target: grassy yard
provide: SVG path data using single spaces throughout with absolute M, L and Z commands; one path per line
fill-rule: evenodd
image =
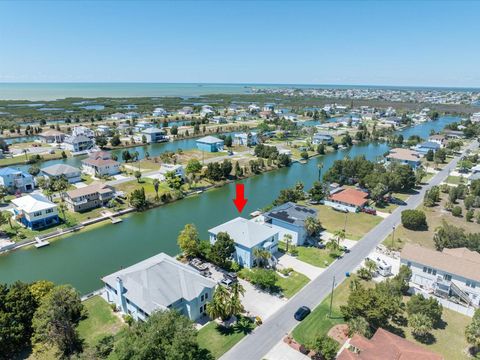
M 396 228 L 394 238 L 394 249 L 401 249 L 407 243 L 412 243 L 424 246 L 430 248 L 435 248 L 433 239 L 435 231 L 441 225 L 443 220 L 454 226 L 464 228 L 466 232 L 479 232 L 479 225 L 474 222 L 467 222 L 464 216 L 466 211 L 461 200 L 457 200 L 457 205 L 461 205 L 463 212 L 463 217 L 458 217 L 452 216 L 451 212 L 446 211 L 444 207 L 448 196 L 445 194 L 441 194 L 442 200 L 434 207 L 430 208 L 420 205 L 418 209 L 424 211 L 427 218 L 428 229 L 424 231 L 415 231 L 406 229 L 401 225 Z M 392 233 L 383 242 L 387 247 L 392 248 Z
M 379 217 L 364 213 L 342 213 L 324 205 L 315 205 L 314 207 L 318 209 L 319 213 L 318 217 L 323 227 L 329 232 L 333 233 L 346 227 L 346 238 L 352 240 L 359 240 L 367 233 L 382 221 L 383 219 Z
M 336 325 L 345 322 L 340 312 L 340 306 L 346 304 L 350 292 L 349 285 L 351 278 L 349 278 L 339 285 L 334 291 L 334 297 L 332 309 L 332 317 L 329 316 L 330 300 L 330 296 L 326 297 L 319 306 L 314 309 L 310 315 L 306 318 L 293 330 L 292 334 L 295 340 L 303 344 L 309 344 L 316 338 L 314 337 L 327 334 L 330 328 Z
M 321 249 L 314 247 L 299 246 L 295 248 L 298 250 L 298 255 L 296 256 L 299 260 L 318 267 L 324 268 L 330 265 L 336 258 L 329 249 Z M 279 241 L 279 250 L 285 252 L 285 243 Z
M 19 156 L 13 157 L 0 159 L 0 167 L 8 166 L 13 165 L 25 164 L 26 162 L 25 156 L 21 155 L 23 156 Z M 62 159 L 62 154 L 61 156 L 62 151 L 58 150 L 56 150 L 54 154 L 42 154 L 40 155 L 44 161 L 58 159 Z M 41 166 L 41 162 L 36 164 L 36 165 Z M 66 150 L 67 156 L 69 156 L 69 154 Z M 30 164 L 33 165 L 35 164 Z
M 288 298 L 292 297 L 294 295 L 306 285 L 309 281 L 308 277 L 300 273 L 292 271 L 289 276 L 285 278 L 281 276 L 278 276 L 277 284 L 282 290 L 283 295 Z
M 252 321 L 243 326 L 239 322 L 230 328 L 225 328 L 213 321 L 212 321 L 201 329 L 198 333 L 198 342 L 201 348 L 208 349 L 217 360 L 220 357 L 254 329 L 254 325 Z
M 113 312 L 107 302 L 99 296 L 95 296 L 83 302 L 83 303 L 89 315 L 79 323 L 78 330 L 80 336 L 88 346 L 93 346 L 103 337 L 107 335 L 114 335 L 127 326 Z
M 462 360 L 467 358 L 462 352 L 467 346 L 464 335 L 464 330 L 471 320 L 470 318 L 448 309 L 444 308 L 442 317 L 445 326 L 432 330 L 432 334 L 434 338 L 434 342 L 428 345 L 422 344 L 415 340 L 411 334 L 411 327 L 393 324 L 396 334 L 403 334 L 403 337 L 442 355 L 447 359 L 452 360 Z M 344 322 L 340 310 L 340 306 L 346 304 L 350 292 L 349 285 L 351 277 L 337 287 L 334 292 L 332 312 L 332 317 L 329 317 L 330 296 L 326 297 L 320 305 L 312 311 L 312 313 L 295 328 L 292 333 L 295 340 L 303 344 L 308 344 L 312 342 L 317 335 L 323 335 L 327 334 L 331 327 Z M 361 282 L 366 286 L 374 286 L 373 282 Z M 408 297 L 405 297 L 403 302 L 408 301 Z
M 149 178 L 141 178 L 139 183 L 137 180 L 133 180 L 116 185 L 115 188 L 118 190 L 123 191 L 127 194 L 130 194 L 134 190 L 143 187 L 145 190 L 145 194 L 149 197 L 155 197 L 155 190 L 153 184 L 153 180 Z M 165 182 L 159 182 L 159 196 L 165 193 L 170 192 L 170 188 L 168 186 Z
M 458 185 L 462 183 L 465 183 L 466 181 L 465 177 L 449 175 L 446 180 L 445 182 L 449 184 Z

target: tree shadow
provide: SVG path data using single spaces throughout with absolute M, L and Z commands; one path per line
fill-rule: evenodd
M 439 322 L 438 320 L 438 322 L 434 324 L 434 328 L 437 329 L 443 329 L 441 330 L 445 329 L 448 324 L 447 322 L 442 319 L 441 318 Z
M 436 341 L 436 339 L 434 335 L 430 333 L 427 333 L 426 335 L 420 336 L 413 335 L 416 340 L 423 344 L 430 345 L 434 344 Z
M 384 328 L 388 331 L 394 334 L 403 338 L 405 338 L 406 337 L 404 329 L 403 329 L 399 327 L 394 326 L 391 324 L 389 324 Z

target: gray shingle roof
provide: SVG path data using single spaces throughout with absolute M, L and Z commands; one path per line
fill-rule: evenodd
M 63 164 L 56 164 L 41 169 L 42 172 L 48 175 L 53 176 L 57 176 L 71 174 L 80 174 L 80 170 L 79 169 L 69 165 Z
M 197 140 L 197 142 L 210 144 L 223 143 L 224 141 L 218 138 L 211 136 L 207 136 L 202 138 L 201 138 Z
M 279 232 L 267 225 L 258 223 L 239 217 L 234 219 L 209 230 L 209 232 L 216 235 L 220 232 L 227 232 L 235 242 L 248 248 L 252 248 L 256 246 L 267 239 L 272 237 Z
M 201 295 L 205 288 L 214 288 L 216 284 L 213 280 L 208 279 L 192 268 L 187 265 L 183 264 L 163 252 L 131 266 L 127 268 L 106 276 L 101 280 L 116 290 L 117 284 L 117 277 L 121 279 L 126 290 L 125 297 L 143 310 L 150 314 L 152 312 L 159 309 L 164 309 L 182 298 L 189 301 L 194 299 Z

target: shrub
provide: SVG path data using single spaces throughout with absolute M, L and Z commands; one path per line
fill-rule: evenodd
M 474 211 L 473 209 L 469 209 L 466 213 L 466 220 L 467 222 L 471 222 L 473 219 L 474 215 Z
M 426 217 L 424 212 L 420 210 L 404 210 L 401 214 L 401 221 L 403 226 L 408 229 L 413 230 L 418 230 L 425 229 L 427 226 Z
M 460 206 L 456 206 L 454 207 L 453 207 L 452 211 L 452 215 L 456 217 L 461 217 L 462 215 L 462 208 Z

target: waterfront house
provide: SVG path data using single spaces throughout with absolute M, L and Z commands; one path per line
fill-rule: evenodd
M 311 208 L 291 202 L 286 203 L 274 208 L 263 215 L 263 220 L 266 224 L 270 224 L 272 228 L 278 231 L 280 240 L 284 239 L 284 236 L 288 234 L 292 236 L 291 244 L 298 245 L 303 245 L 307 238 L 307 234 L 305 226 L 305 220 L 310 217 L 317 218 L 318 212 L 316 209 Z
M 94 138 L 95 136 L 95 135 L 94 131 L 87 127 L 83 126 L 75 126 L 72 130 L 72 136 L 81 136 L 81 135 L 85 136 L 89 138 Z
M 188 106 L 186 106 L 184 107 L 178 111 L 178 114 L 181 115 L 189 115 L 193 114 L 193 108 Z
M 168 114 L 166 110 L 160 107 L 156 107 L 158 108 L 155 108 L 152 114 L 152 116 L 156 117 L 165 116 Z
M 67 137 L 64 142 L 65 148 L 66 149 L 72 152 L 76 153 L 80 152 L 84 152 L 93 148 L 94 146 L 94 142 L 91 138 L 84 135 L 74 135 Z
M 41 169 L 41 174 L 46 177 L 50 179 L 56 179 L 62 177 L 64 177 L 71 183 L 81 182 L 81 172 L 78 168 L 65 164 L 55 164 Z
M 256 113 L 260 111 L 260 107 L 256 104 L 250 104 L 248 107 L 248 111 L 251 113 Z
M 264 104 L 262 111 L 267 112 L 273 112 L 275 109 L 275 104 L 271 103 L 268 103 Z
M 335 190 L 335 192 L 330 195 L 329 198 L 324 201 L 324 204 L 338 210 L 345 211 L 353 212 L 357 212 L 367 205 L 368 201 L 368 193 L 356 189 L 350 188 L 340 188 Z
M 173 172 L 176 176 L 182 178 L 180 179 L 184 179 L 185 177 L 184 167 L 182 165 L 178 164 L 170 164 L 164 163 L 166 164 L 162 164 L 159 170 L 159 180 L 164 181 L 165 179 L 166 174 L 169 173 Z
M 126 119 L 126 115 L 122 113 L 118 113 L 120 112 L 112 114 L 111 114 L 109 118 L 112 120 L 117 121 Z
M 461 139 L 465 137 L 465 136 L 463 131 L 455 130 L 444 130 L 443 132 L 444 134 L 447 139 Z
M 424 347 L 381 328 L 378 328 L 372 338 L 369 339 L 356 333 L 351 339 L 348 339 L 341 351 L 336 358 L 338 360 L 426 360 L 443 360 L 444 357 L 429 350 Z
M 82 161 L 82 170 L 84 173 L 95 177 L 112 176 L 120 173 L 120 163 L 110 158 L 105 158 L 101 156 L 92 156 Z
M 150 128 L 154 127 L 154 124 L 150 122 L 142 121 L 141 121 L 136 124 L 135 123 L 134 131 L 137 132 L 141 133 L 142 131 L 147 129 Z
M 136 112 L 127 112 L 125 115 L 126 119 L 131 120 L 138 119 L 140 116 L 140 114 Z
M 475 123 L 478 122 L 480 122 L 480 112 L 476 112 L 471 115 L 470 120 Z
M 253 267 L 256 263 L 254 255 L 254 249 L 258 248 L 269 251 L 273 256 L 278 250 L 278 239 L 279 235 L 278 230 L 274 229 L 270 226 L 258 223 L 253 220 L 249 220 L 239 217 L 234 219 L 209 230 L 210 243 L 213 245 L 215 242 L 219 233 L 224 232 L 228 233 L 235 243 L 234 260 L 240 265 L 249 268 Z
M 421 143 L 414 147 L 414 150 L 423 155 L 427 154 L 430 150 L 434 152 L 435 152 L 442 147 L 436 142 L 428 141 Z
M 11 200 L 11 202 L 14 206 L 13 211 L 15 219 L 26 227 L 35 230 L 42 229 L 57 224 L 61 221 L 58 216 L 58 212 L 57 205 L 52 202 L 42 195 L 38 193 L 33 193 L 28 195 L 27 195 Z
M 116 130 L 121 134 L 125 135 L 129 133 L 131 129 L 131 126 L 127 123 L 121 123 L 117 125 Z
M 284 119 L 287 120 L 292 121 L 296 121 L 298 118 L 297 114 L 291 113 L 283 113 L 279 114 L 279 117 Z
M 43 132 L 38 135 L 40 137 L 40 141 L 44 143 L 56 143 L 58 144 L 63 142 L 66 136 L 63 132 L 52 129 Z
M 206 312 L 206 307 L 212 298 L 217 283 L 203 276 L 195 269 L 178 261 L 164 253 L 156 255 L 131 266 L 101 278 L 105 286 L 107 300 L 112 303 L 124 314 L 129 314 L 136 320 L 146 320 L 151 313 L 160 310 L 177 310 L 185 316 L 194 321 L 202 317 Z
M 399 117 L 389 116 L 391 117 L 384 118 L 382 121 L 385 125 L 389 125 L 400 126 L 402 122 L 402 119 Z
M 447 141 L 444 135 L 436 134 L 432 135 L 428 138 L 429 143 L 430 142 L 433 142 L 438 144 L 442 148 L 446 145 Z
M 214 110 L 212 106 L 208 105 L 203 105 L 200 112 L 200 116 L 205 117 L 205 116 L 209 116 L 214 114 Z
M 224 140 L 211 136 L 206 136 L 195 141 L 199 150 L 210 152 L 214 152 L 223 151 L 224 144 Z
M 90 185 L 65 192 L 64 202 L 69 210 L 75 212 L 81 212 L 107 205 L 110 200 L 114 198 L 115 194 L 115 189 L 107 185 L 100 183 L 95 183 Z
M 406 244 L 401 253 L 401 264 L 409 267 L 412 271 L 411 283 L 429 293 L 432 293 L 437 296 L 447 298 L 453 296 L 468 304 L 476 307 L 480 307 L 480 253 L 463 248 L 454 248 L 450 249 L 444 248 L 442 252 L 412 244 Z
M 316 145 L 321 144 L 325 144 L 330 145 L 334 142 L 334 138 L 330 134 L 324 133 L 315 133 L 312 140 L 312 144 Z
M 32 175 L 26 172 L 15 169 L 13 168 L 8 167 L 0 169 L 0 185 L 4 186 L 9 192 L 13 193 L 17 191 L 24 192 L 32 191 L 34 188 L 34 179 Z
M 154 127 L 151 127 L 141 131 L 142 136 L 145 136 L 147 143 L 154 143 L 166 141 L 168 140 L 166 136 L 164 131 L 158 128 Z
M 225 117 L 221 116 L 214 116 L 208 121 L 215 124 L 222 124 L 227 123 L 227 121 Z
M 415 169 L 417 167 L 421 164 L 421 158 L 420 154 L 416 151 L 404 148 L 395 148 L 390 150 L 389 154 L 386 157 L 387 161 L 394 162 L 410 166 Z
M 234 136 L 233 141 L 235 145 L 248 146 L 253 146 L 257 145 L 258 141 L 258 136 L 256 132 L 250 132 L 246 133 L 240 133 L 234 134 Z
M 109 126 L 105 125 L 99 125 L 96 130 L 97 135 L 102 136 L 110 136 L 112 132 L 112 131 Z

